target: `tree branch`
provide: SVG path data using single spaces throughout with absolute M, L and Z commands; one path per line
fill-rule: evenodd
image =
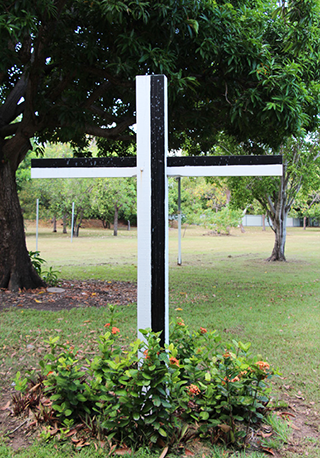
M 112 86 L 112 83 L 108 80 L 98 86 L 96 90 L 89 96 L 84 105 L 85 107 L 89 107 L 99 98 L 103 95 L 110 86 Z
M 0 107 L 0 125 L 8 124 L 12 122 L 16 117 L 16 111 L 17 105 L 20 99 L 25 95 L 28 82 L 28 78 L 24 73 L 18 81 L 6 99 L 5 103 Z

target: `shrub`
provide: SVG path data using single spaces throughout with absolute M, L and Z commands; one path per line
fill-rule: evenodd
M 119 343 L 120 330 L 115 326 L 113 316 L 105 333 L 99 337 L 99 354 L 90 361 L 79 360 L 79 355 L 73 347 L 59 344 L 58 337 L 52 338 L 48 341 L 52 351 L 40 362 L 44 379 L 44 392 L 52 402 L 52 407 L 61 424 L 68 425 L 81 421 L 95 425 L 95 431 L 111 440 L 137 446 L 160 442 L 170 444 L 186 426 L 192 425 L 197 434 L 204 438 L 210 438 L 214 441 L 221 437 L 226 442 L 240 444 L 246 434 L 246 428 L 262 419 L 269 401 L 266 381 L 274 372 L 267 363 L 251 356 L 249 352 L 250 344 L 234 341 L 230 344 L 223 344 L 216 330 L 209 332 L 204 327 L 192 333 L 180 318 L 171 325 L 171 342 L 165 349 L 161 348 L 159 334 L 143 329 L 144 342 L 138 339 L 125 350 Z M 27 384 L 17 376 L 15 381 L 18 389 L 23 390 Z

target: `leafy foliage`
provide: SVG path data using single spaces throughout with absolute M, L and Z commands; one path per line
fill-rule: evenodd
M 237 426 L 256 424 L 262 420 L 269 400 L 269 390 L 265 384 L 274 372 L 267 363 L 251 356 L 249 352 L 250 343 L 234 342 L 224 345 L 216 331 L 209 332 L 203 327 L 191 333 L 181 318 L 171 324 L 171 342 L 165 349 L 161 348 L 159 334 L 147 330 L 141 331 L 145 341 L 137 340 L 124 350 L 119 340 L 120 331 L 114 324 L 114 319 L 112 315 L 110 322 L 105 325 L 107 332 L 99 337 L 100 355 L 94 356 L 92 360 L 82 360 L 79 352 L 72 346 L 59 344 L 58 337 L 50 338 L 47 342 L 52 350 L 40 363 L 44 379 L 44 392 L 51 400 L 53 409 L 61 424 L 71 426 L 83 418 L 110 441 L 135 446 L 160 443 L 173 444 L 176 437 L 181 439 L 181 431 L 192 425 L 196 435 L 216 441 L 220 438 L 229 443 L 240 444 L 246 435 L 246 430 Z M 15 381 L 17 389 L 23 391 L 28 383 L 18 373 Z
M 40 256 L 40 252 L 38 251 L 29 251 L 30 261 L 31 259 L 32 264 L 39 276 L 43 276 L 42 277 L 46 284 L 52 286 L 56 286 L 58 282 L 58 275 L 56 270 L 55 272 L 51 266 L 47 271 L 42 271 L 42 266 L 47 262 L 42 258 Z
M 219 210 L 218 212 L 214 212 L 211 210 L 206 210 L 204 214 L 200 217 L 200 224 L 210 228 L 214 231 L 219 234 L 224 234 L 229 235 L 232 227 L 237 227 L 241 224 L 242 211 L 230 208 L 228 205 Z
M 38 251 L 29 251 L 29 256 L 33 266 L 38 274 L 39 275 L 41 275 L 42 267 L 42 266 L 46 261 L 42 258 L 40 256 L 40 252 Z

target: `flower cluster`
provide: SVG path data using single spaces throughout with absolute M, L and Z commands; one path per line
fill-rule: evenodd
M 263 372 L 267 372 L 270 368 L 270 365 L 266 362 L 262 361 L 259 361 L 254 364 L 260 368 L 258 369 L 265 371 Z
M 175 365 L 179 367 L 180 367 L 179 361 L 178 359 L 174 357 L 170 357 L 169 360 L 170 364 Z
M 201 391 L 200 390 L 198 386 L 193 384 L 192 384 L 187 387 L 188 391 L 188 394 L 192 396 L 195 395 L 199 395 Z

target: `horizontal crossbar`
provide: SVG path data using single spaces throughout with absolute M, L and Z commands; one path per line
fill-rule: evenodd
M 276 176 L 282 176 L 282 156 L 206 156 L 190 157 L 183 156 L 179 157 L 167 157 L 167 172 L 168 176 Z M 137 176 L 136 157 L 109 157 L 107 158 L 88 158 L 44 159 L 33 159 L 31 162 L 32 170 L 31 174 L 32 178 L 92 178 L 115 177 L 130 177 Z

